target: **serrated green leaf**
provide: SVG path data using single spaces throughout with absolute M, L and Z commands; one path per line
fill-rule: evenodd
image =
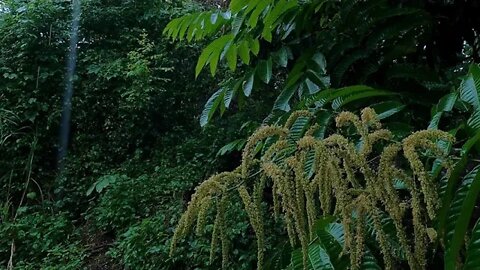
M 232 22 L 232 34 L 236 36 L 240 31 L 241 28 L 244 20 L 244 17 L 242 16 L 235 16 Z
M 438 112 L 434 115 L 432 117 L 428 126 L 428 129 L 438 129 L 438 127 L 440 122 L 441 116 L 442 118 L 443 112 L 441 111 L 439 112 Z
M 220 56 L 220 51 L 215 51 L 213 52 L 212 53 L 210 59 L 209 57 L 210 67 L 210 71 L 212 76 L 214 76 L 216 72 Z
M 249 4 L 249 1 L 247 0 L 231 0 L 230 3 L 229 8 L 233 13 L 237 13 L 241 10 L 247 5 Z
M 363 257 L 362 264 L 361 262 L 360 269 L 363 270 L 382 270 L 382 269 L 379 265 L 376 259 L 368 248 L 367 248 Z
M 311 118 L 302 116 L 296 119 L 290 128 L 290 130 L 287 139 L 294 143 L 297 141 L 301 138 L 308 127 L 308 124 Z
M 205 105 L 204 108 L 200 117 L 200 124 L 202 127 L 206 125 L 211 119 L 219 105 L 223 99 L 224 90 L 225 89 L 221 88 L 215 92 L 208 100 Z
M 314 133 L 313 136 L 318 139 L 322 139 L 325 138 L 326 131 L 329 123 L 332 117 L 332 113 L 328 111 L 322 110 L 317 113 L 315 119 L 316 119 L 316 123 L 320 126 L 319 127 Z
M 330 260 L 330 256 L 320 244 L 316 242 L 315 242 L 309 246 L 308 250 L 308 254 L 309 260 L 312 266 L 312 269 L 317 270 L 334 270 L 335 268 Z
M 467 123 L 468 127 L 469 127 L 475 131 L 479 131 L 480 129 L 480 107 L 473 112 L 467 121 Z
M 330 85 L 330 80 L 328 76 L 326 75 L 320 74 L 311 69 L 307 69 L 306 74 L 309 80 L 310 80 L 314 83 L 320 88 L 325 89 L 323 88 L 328 88 Z
M 237 48 L 238 49 L 238 53 L 241 59 L 244 63 L 248 65 L 250 62 L 250 53 L 248 43 L 248 41 L 241 41 Z
M 245 96 L 249 97 L 252 91 L 254 80 L 254 74 L 252 73 L 250 73 L 246 75 L 246 79 L 243 83 L 243 91 L 245 95 Z
M 379 103 L 369 106 L 373 109 L 374 109 L 377 114 L 378 118 L 381 120 L 389 117 L 403 110 L 406 106 L 401 103 L 397 101 L 386 101 L 384 102 Z
M 296 84 L 289 87 L 283 89 L 281 93 L 278 95 L 273 107 L 274 110 L 279 110 L 286 111 L 286 112 L 290 111 L 290 107 L 289 102 L 292 97 L 297 90 L 298 88 L 298 84 Z
M 239 87 L 240 87 L 242 81 L 240 80 L 239 80 L 234 84 L 228 84 L 227 87 L 228 87 L 224 95 L 224 104 L 226 108 L 228 108 L 233 98 L 237 92 Z
M 283 67 L 286 67 L 288 63 L 288 52 L 286 47 L 282 47 L 279 51 L 275 53 L 275 59 L 278 64 Z
M 251 39 L 249 43 L 250 43 L 250 48 L 252 53 L 256 56 L 257 56 L 260 50 L 260 44 L 258 39 L 254 38 L 252 39 Z
M 258 1 L 255 7 L 255 8 L 251 14 L 248 21 L 248 25 L 252 28 L 255 28 L 257 24 L 260 14 L 264 12 L 264 11 L 270 4 L 272 0 L 261 0 L 263 1 Z M 247 7 L 247 9 L 246 13 L 248 13 L 248 9 L 251 7 Z
M 314 94 L 318 92 L 319 90 L 320 92 L 320 87 L 315 83 L 311 81 L 311 80 L 307 78 L 305 81 L 305 83 L 309 92 L 309 94 Z
M 469 243 L 468 244 L 465 262 L 463 268 L 463 270 L 473 270 L 480 269 L 480 219 L 478 219 L 472 231 L 472 232 Z
M 437 218 L 438 222 L 438 230 L 440 237 L 445 237 L 447 220 L 447 215 L 450 211 L 451 204 L 454 196 L 455 188 L 460 180 L 461 173 L 463 173 L 468 162 L 468 157 L 470 152 L 473 147 L 480 139 L 480 132 L 477 135 L 469 139 L 462 147 L 461 158 L 455 164 L 448 178 L 446 186 L 443 192 L 441 207 Z
M 465 177 L 452 202 L 449 213 L 447 216 L 445 239 L 446 253 L 445 252 L 444 266 L 446 270 L 452 270 L 456 269 L 456 263 L 460 250 L 464 243 L 464 239 L 477 198 L 480 191 L 480 172 L 479 170 L 480 166 L 477 166 Z
M 346 256 L 342 254 L 343 247 L 345 243 L 344 229 L 342 224 L 335 222 L 332 217 L 323 217 L 316 221 L 314 229 L 319 241 L 324 249 L 326 250 L 334 267 L 339 270 L 348 269 L 349 265 L 349 260 Z
M 448 112 L 452 110 L 457 100 L 458 96 L 458 94 L 456 93 L 451 93 L 442 97 L 439 101 L 436 107 L 438 112 L 439 111 Z
M 232 43 L 226 53 L 227 63 L 231 71 L 235 71 L 236 70 L 237 62 L 237 49 L 235 45 L 233 44 Z
M 386 96 L 391 96 L 396 94 L 388 91 L 373 89 L 372 90 L 368 90 L 350 95 L 343 95 L 336 98 L 332 103 L 332 107 L 334 110 L 338 109 L 347 104 L 361 99 L 373 97 Z
M 229 34 L 220 37 L 210 43 L 202 52 L 197 62 L 195 73 L 196 78 L 207 63 L 210 63 L 210 69 L 213 77 L 215 73 L 217 68 L 219 58 L 221 53 L 224 49 L 225 45 L 233 39 L 233 34 Z
M 315 65 L 314 67 L 310 67 L 317 73 L 320 73 L 325 74 L 326 72 L 326 64 L 327 66 L 326 60 L 323 54 L 321 53 L 316 53 L 312 56 L 312 60 Z
M 272 75 L 272 61 L 270 57 L 268 60 L 260 60 L 256 70 L 259 77 L 263 82 L 267 84 L 270 82 Z
M 480 66 L 476 65 L 477 64 L 472 64 L 467 75 L 462 81 L 459 88 L 460 94 L 460 98 L 471 105 L 475 108 L 479 108 L 480 106 Z
M 217 152 L 217 156 L 221 156 L 231 152 L 234 151 L 238 151 L 242 149 L 246 142 L 246 139 L 237 139 L 225 145 Z

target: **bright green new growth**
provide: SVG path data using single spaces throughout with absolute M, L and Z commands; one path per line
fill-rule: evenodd
M 419 150 L 426 151 L 446 164 L 446 153 L 436 144 L 437 140 L 453 142 L 454 138 L 448 133 L 437 130 L 424 130 L 411 134 L 401 143 L 393 142 L 391 132 L 382 128 L 374 109 L 365 108 L 360 117 L 350 112 L 341 112 L 336 119 L 337 128 L 353 125 L 360 137 L 357 145 L 349 138 L 337 133 L 321 141 L 312 136 L 318 127 L 314 125 L 294 144 L 289 136 L 289 129 L 299 117 L 311 116 L 310 112 L 302 111 L 293 113 L 284 126 L 263 126 L 249 138 L 243 153 L 242 164 L 232 172 L 226 172 L 215 175 L 199 185 L 179 223 L 174 235 L 171 248 L 172 254 L 179 239 L 186 236 L 197 220 L 197 232 L 201 231 L 209 207 L 216 205 L 217 212 L 213 230 L 211 259 L 220 239 L 222 248 L 222 266 L 227 266 L 229 244 L 225 232 L 225 212 L 232 192 L 238 192 L 257 238 L 258 254 L 257 269 L 262 269 L 265 249 L 264 223 L 261 204 L 263 191 L 267 184 L 271 186 L 273 197 L 273 212 L 275 219 L 282 215 L 292 247 L 299 243 L 303 251 L 304 269 L 307 267 L 308 245 L 314 236 L 313 228 L 315 220 L 321 215 L 335 215 L 342 221 L 345 231 L 345 243 L 343 253 L 350 255 L 351 269 L 359 269 L 366 250 L 367 219 L 371 221 L 376 240 L 383 255 L 385 268 L 394 270 L 396 251 L 382 228 L 382 220 L 386 216 L 391 219 L 395 227 L 400 246 L 411 269 L 425 269 L 429 236 L 436 234 L 424 224 L 433 219 L 439 206 L 437 190 L 419 155 Z M 270 137 L 278 139 L 258 158 L 255 149 L 259 143 Z M 397 191 L 394 184 L 399 181 L 405 183 L 408 191 L 406 195 Z M 406 228 L 404 220 L 409 216 L 413 217 L 412 229 Z

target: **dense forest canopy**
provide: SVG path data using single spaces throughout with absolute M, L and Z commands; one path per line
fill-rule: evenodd
M 168 0 L 3 0 L 0 9 L 0 269 L 430 269 L 480 269 L 479 151 L 480 147 L 480 16 L 479 1 L 377 0 L 244 0 L 218 1 Z M 73 92 L 71 101 L 68 97 L 70 82 Z

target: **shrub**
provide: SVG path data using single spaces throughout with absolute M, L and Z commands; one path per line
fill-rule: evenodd
M 31 209 L 23 208 L 19 208 L 20 213 L 18 217 L 15 221 L 7 221 L 0 226 L 0 265 L 6 265 L 10 257 L 10 249 L 13 240 L 15 247 L 15 251 L 12 258 L 15 269 L 59 269 L 61 264 L 61 269 L 79 269 L 85 256 L 84 250 L 79 243 L 79 236 L 74 231 L 74 226 L 64 213 L 31 212 Z

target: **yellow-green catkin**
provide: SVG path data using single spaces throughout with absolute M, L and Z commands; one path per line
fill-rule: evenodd
M 382 202 L 387 212 L 395 225 L 397 237 L 399 239 L 399 243 L 403 250 L 408 263 L 411 269 L 415 269 L 416 262 L 407 239 L 405 228 L 403 224 L 403 218 L 405 210 L 406 210 L 401 201 L 393 185 L 394 183 L 395 177 L 405 180 L 407 177 L 400 172 L 395 167 L 395 160 L 402 147 L 398 144 L 393 144 L 384 148 L 384 149 L 381 155 L 378 171 L 378 179 L 377 183 L 381 184 L 384 191 L 380 193 L 381 196 L 377 197 L 377 200 Z
M 351 252 L 351 269 L 360 269 L 365 249 L 365 236 L 366 232 L 365 225 L 365 218 L 368 212 L 368 205 L 366 201 L 368 199 L 363 195 L 359 196 L 354 202 L 357 215 L 355 222 L 355 228 L 354 245 Z
M 255 192 L 253 201 L 247 189 L 243 184 L 238 189 L 239 194 L 244 204 L 246 212 L 250 219 L 250 222 L 253 228 L 257 238 L 257 269 L 263 269 L 264 251 L 265 247 L 264 238 L 264 234 L 263 221 L 262 216 L 260 210 L 261 210 L 258 198 L 261 186 L 258 186 Z
M 197 220 L 196 233 L 197 235 L 201 235 L 205 227 L 206 217 L 208 213 L 208 211 L 211 205 L 211 200 L 212 200 L 211 196 L 208 196 L 204 198 L 200 204 L 200 207 Z
M 299 117 L 311 117 L 312 115 L 313 114 L 306 110 L 301 110 L 299 111 L 294 111 L 287 120 L 285 124 L 284 125 L 285 128 L 289 129 L 295 122 Z
M 172 239 L 171 254 L 179 240 L 187 235 L 197 220 L 196 233 L 202 232 L 209 209 L 216 205 L 210 256 L 212 261 L 217 249 L 221 246 L 223 270 L 228 266 L 228 243 L 225 213 L 234 191 L 238 192 L 257 239 L 257 268 L 262 270 L 265 253 L 265 212 L 272 209 L 275 220 L 284 223 L 292 248 L 301 243 L 305 270 L 308 265 L 308 243 L 314 238 L 313 225 L 319 215 L 336 215 L 343 225 L 345 240 L 342 254 L 349 254 L 351 269 L 360 269 L 366 248 L 367 226 L 372 229 L 383 257 L 386 269 L 394 269 L 396 256 L 382 225 L 384 218 L 392 219 L 400 246 L 411 269 L 425 269 L 427 247 L 436 237 L 435 229 L 426 226 L 433 219 L 438 208 L 438 195 L 435 182 L 427 171 L 418 152 L 424 150 L 440 160 L 449 173 L 451 165 L 436 141 L 440 140 L 452 142 L 454 138 L 447 133 L 436 130 L 415 132 L 399 143 L 392 142 L 392 132 L 382 128 L 374 109 L 367 108 L 361 111 L 360 117 L 350 112 L 342 112 L 336 118 L 337 127 L 353 125 L 361 137 L 361 144 L 342 134 L 333 134 L 322 140 L 312 137 L 320 125 L 314 125 L 295 143 L 289 135 L 289 130 L 299 117 L 312 117 L 309 111 L 293 112 L 283 127 L 263 126 L 249 138 L 243 152 L 241 165 L 233 171 L 214 175 L 198 186 L 185 212 L 181 217 Z M 256 151 L 257 145 L 269 137 L 273 137 L 273 144 L 264 150 L 261 158 Z M 263 199 L 264 190 L 272 190 L 273 206 L 269 206 Z M 400 180 L 406 184 L 408 190 L 400 192 L 395 189 L 395 183 Z M 401 164 L 402 156 L 408 160 L 408 165 Z M 412 225 L 407 221 L 407 217 L 412 217 Z
M 278 136 L 282 139 L 288 133 L 287 129 L 275 126 L 265 126 L 260 128 L 248 139 L 243 152 L 242 157 L 241 171 L 243 178 L 248 177 L 250 166 L 254 158 L 255 149 L 257 144 L 262 140 L 266 138 L 274 136 Z
M 221 245 L 222 251 L 222 269 L 227 269 L 228 263 L 229 245 L 229 241 L 227 236 L 227 232 L 225 216 L 227 206 L 228 202 L 228 195 L 224 193 L 218 205 L 218 210 L 220 221 L 218 225 L 218 228 L 220 232 Z
M 385 269 L 389 270 L 394 269 L 393 256 L 387 238 L 387 236 L 384 231 L 381 220 L 382 220 L 381 211 L 372 203 L 369 207 L 369 212 L 372 217 L 374 230 L 375 230 L 376 238 L 378 240 L 381 252 L 383 256 L 383 260 L 385 265 Z
M 218 241 L 220 238 L 220 234 L 221 226 L 220 224 L 222 221 L 221 213 L 217 211 L 213 227 L 212 237 L 211 238 L 210 251 L 210 255 L 209 259 L 212 264 L 214 258 L 216 249 L 218 246 Z
M 303 188 L 303 163 L 295 158 L 291 157 L 286 160 L 286 163 L 294 173 L 292 184 L 293 188 L 293 195 L 289 195 L 293 198 L 290 201 L 293 206 L 292 210 L 295 223 L 295 227 L 299 238 L 302 250 L 303 258 L 304 269 L 306 270 L 308 265 L 308 233 L 306 229 L 305 214 L 305 202 Z
M 432 221 L 435 217 L 439 202 L 435 184 L 424 167 L 417 152 L 417 149 L 426 149 L 432 151 L 438 155 L 441 154 L 441 150 L 439 149 L 438 145 L 432 142 L 434 140 L 441 140 L 450 142 L 454 142 L 454 137 L 448 133 L 438 130 L 424 130 L 413 133 L 403 141 L 403 148 L 405 156 L 409 162 L 412 169 L 417 178 L 423 193 L 424 200 L 427 207 L 427 214 Z

